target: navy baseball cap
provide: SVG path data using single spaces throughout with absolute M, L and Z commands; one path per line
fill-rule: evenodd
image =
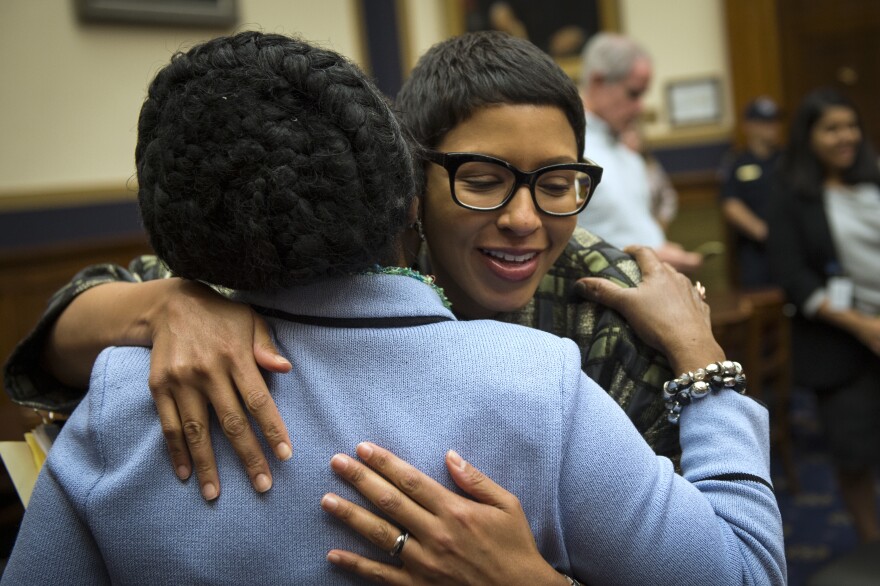
M 768 97 L 764 96 L 753 99 L 747 106 L 744 111 L 744 116 L 746 120 L 761 121 L 776 121 L 780 119 L 781 113 L 779 108 L 775 101 Z

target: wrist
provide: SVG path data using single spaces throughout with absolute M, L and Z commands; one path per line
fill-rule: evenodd
M 541 563 L 530 571 L 527 567 L 521 567 L 518 573 L 523 579 L 523 584 L 542 584 L 556 586 L 571 586 L 571 582 L 566 574 L 557 570 L 547 562 L 536 552 L 536 558 L 535 563 Z M 505 581 L 504 584 L 520 583 L 519 579 L 512 581 Z
M 727 389 L 733 390 L 744 395 L 746 391 L 746 377 L 740 363 L 731 361 L 720 361 L 711 363 L 694 371 L 684 372 L 680 376 L 665 383 L 663 387 L 663 399 L 667 409 L 667 417 L 669 422 L 674 425 L 678 424 L 682 410 L 696 400 L 702 399 L 712 392 Z
M 151 347 L 155 338 L 160 330 L 168 323 L 169 316 L 186 309 L 180 304 L 187 295 L 187 282 L 178 278 L 169 278 L 135 284 L 134 293 L 131 300 L 132 306 L 139 309 L 132 311 L 132 317 L 127 334 L 127 343 L 134 346 Z
M 672 350 L 667 355 L 672 371 L 677 374 L 695 370 L 704 367 L 710 363 L 722 361 L 726 358 L 724 351 L 713 337 L 701 342 L 690 344 Z

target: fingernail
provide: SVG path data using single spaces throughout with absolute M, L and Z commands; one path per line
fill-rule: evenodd
M 321 505 L 324 510 L 329 511 L 335 511 L 339 505 L 338 499 L 331 495 L 325 495 L 321 501 Z
M 180 480 L 187 480 L 190 476 L 191 472 L 189 467 L 184 465 L 177 466 L 176 473 Z
M 574 291 L 579 295 L 583 297 L 587 296 L 588 292 L 588 289 L 585 283 L 579 281 L 574 284 Z
M 262 473 L 257 475 L 254 481 L 254 486 L 258 492 L 263 493 L 269 490 L 272 486 L 272 482 L 268 475 Z
M 201 490 L 203 498 L 210 501 L 216 499 L 218 495 L 218 491 L 216 487 L 213 483 L 207 483 L 202 486 Z
M 292 449 L 286 442 L 282 442 L 277 445 L 276 450 L 276 454 L 279 459 L 283 461 L 289 460 L 292 456 Z
M 327 554 L 327 560 L 331 563 L 335 564 L 339 564 L 341 561 L 341 559 L 339 555 L 335 553 L 332 552 Z
M 274 357 L 275 361 L 280 364 L 286 365 L 290 365 L 290 363 L 287 359 L 280 355 L 276 354 Z
M 363 442 L 357 445 L 357 451 L 358 455 L 364 459 L 368 459 L 373 453 L 373 449 L 372 445 L 367 442 Z
M 340 454 L 335 454 L 331 459 L 331 465 L 334 469 L 339 471 L 343 471 L 347 468 L 349 463 L 349 459 L 347 456 Z
M 458 469 L 462 471 L 465 469 L 466 463 L 462 458 L 457 452 L 453 450 L 448 450 L 448 456 L 453 465 L 457 467 Z

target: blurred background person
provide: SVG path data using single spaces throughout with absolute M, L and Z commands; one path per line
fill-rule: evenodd
M 861 541 L 880 540 L 876 506 L 875 473 L 880 454 L 880 267 L 880 171 L 875 151 L 865 138 L 863 124 L 853 104 L 836 90 L 823 89 L 807 94 L 793 118 L 788 145 L 779 168 L 781 188 L 770 201 L 768 249 L 772 272 L 798 310 L 793 320 L 794 381 L 817 392 L 819 414 L 822 419 L 841 492 Z
M 643 245 L 653 248 L 661 259 L 681 271 L 693 273 L 702 265 L 702 254 L 684 250 L 681 245 L 667 241 L 661 226 L 651 214 L 650 184 L 644 160 L 619 140 L 621 133 L 636 120 L 643 110 L 643 98 L 652 78 L 652 64 L 649 54 L 637 43 L 624 35 L 600 32 L 590 40 L 584 49 L 580 85 L 587 118 L 586 151 L 604 170 L 603 179 L 592 198 L 589 211 L 578 216 L 579 225 L 620 248 L 632 245 Z
M 736 286 L 748 289 L 771 285 L 772 281 L 766 249 L 767 228 L 767 213 L 770 197 L 774 187 L 774 172 L 779 160 L 780 109 L 770 97 L 760 97 L 751 101 L 745 109 L 743 128 L 746 139 L 746 146 L 742 151 L 730 153 L 721 167 L 721 208 L 723 216 L 731 231 L 731 244 L 734 249 L 736 270 L 730 272 Z
M 627 146 L 642 157 L 645 163 L 649 182 L 651 214 L 660 225 L 664 233 L 675 218 L 678 210 L 678 193 L 672 184 L 668 175 L 660 162 L 645 144 L 643 130 L 641 124 L 637 121 L 628 126 L 620 135 L 620 140 Z

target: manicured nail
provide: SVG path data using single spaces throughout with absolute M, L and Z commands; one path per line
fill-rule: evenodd
M 262 473 L 258 474 L 254 481 L 254 486 L 258 492 L 263 493 L 269 490 L 272 486 L 272 482 L 268 475 Z
M 284 442 L 280 442 L 276 447 L 276 454 L 279 459 L 283 461 L 289 460 L 292 456 L 292 450 L 290 446 Z
M 466 463 L 462 458 L 457 452 L 453 450 L 448 450 L 448 456 L 453 465 L 457 467 L 459 470 L 464 471 Z
M 327 558 L 328 562 L 335 564 L 339 564 L 341 562 L 341 558 L 338 554 L 332 552 L 328 553 Z
M 201 490 L 203 498 L 207 500 L 212 500 L 216 499 L 218 495 L 218 491 L 216 487 L 213 483 L 207 483 L 202 486 Z
M 186 480 L 190 477 L 191 471 L 189 467 L 185 465 L 181 465 L 177 467 L 176 473 L 180 480 Z
M 357 445 L 357 452 L 360 457 L 364 459 L 368 459 L 373 453 L 373 448 L 371 444 L 367 442 L 363 442 Z
M 331 467 L 338 471 L 344 471 L 348 467 L 349 463 L 349 459 L 347 456 L 340 454 L 335 454 L 331 459 Z
M 333 496 L 328 494 L 323 497 L 321 501 L 321 505 L 324 510 L 329 511 L 335 511 L 339 505 L 339 502 L 337 498 Z

